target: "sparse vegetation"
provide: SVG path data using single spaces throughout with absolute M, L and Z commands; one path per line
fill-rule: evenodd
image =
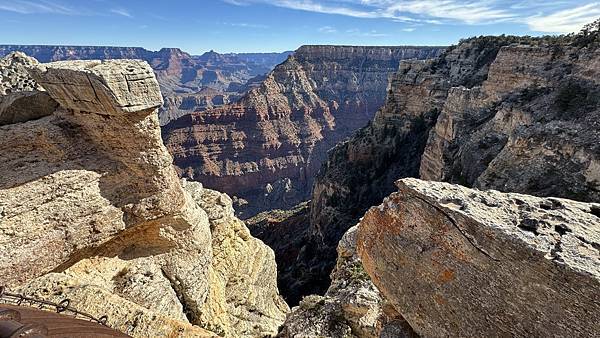
M 354 280 L 359 280 L 361 281 L 370 279 L 370 277 L 366 271 L 365 271 L 363 266 L 359 263 L 353 265 L 352 266 L 349 270 L 350 274 L 350 277 Z
M 558 110 L 559 117 L 562 119 L 568 119 L 579 118 L 588 111 L 596 108 L 599 104 L 598 91 L 593 89 L 596 88 L 581 81 L 570 80 L 566 82 L 558 89 L 555 100 L 555 105 Z

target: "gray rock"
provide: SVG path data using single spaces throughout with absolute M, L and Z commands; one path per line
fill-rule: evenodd
M 286 320 L 279 336 L 285 338 L 316 337 L 356 337 L 365 338 L 388 337 L 416 337 L 416 335 L 401 316 L 390 306 L 384 300 L 364 269 L 356 250 L 357 226 L 349 229 L 343 237 L 338 246 L 338 257 L 336 266 L 331 275 L 332 283 L 324 296 L 311 295 L 304 298 L 297 307 L 293 308 Z
M 0 96 L 0 126 L 10 124 L 24 122 L 51 115 L 59 106 L 57 102 L 53 100 L 47 92 L 43 91 L 24 91 L 22 92 L 15 92 L 4 96 Z

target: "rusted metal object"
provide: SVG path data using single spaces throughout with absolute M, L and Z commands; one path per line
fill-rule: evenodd
M 70 300 L 66 299 L 58 303 L 51 302 L 14 293 L 8 292 L 5 287 L 0 287 L 0 338 L 15 338 L 70 337 L 74 338 L 93 337 L 103 338 L 116 337 L 130 337 L 122 333 L 107 327 L 107 315 L 98 318 L 70 307 Z

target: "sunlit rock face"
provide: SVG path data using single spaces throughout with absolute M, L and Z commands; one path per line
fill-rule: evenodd
M 303 46 L 266 76 L 264 80 L 235 103 L 187 115 L 165 126 L 163 136 L 181 175 L 202 182 L 208 187 L 220 189 L 243 200 L 236 210 L 246 218 L 261 211 L 278 208 L 289 208 L 308 198 L 314 177 L 330 148 L 372 119 L 375 112 L 384 103 L 390 75 L 397 70 L 400 60 L 430 58 L 441 54 L 442 48 L 420 47 L 362 47 L 340 46 Z
M 599 190 L 600 130 L 597 126 L 600 121 L 598 47 L 592 36 L 578 35 L 564 38 L 486 37 L 469 39 L 447 49 L 439 58 L 427 61 L 403 61 L 391 81 L 386 103 L 375 115 L 373 121 L 330 151 L 314 183 L 306 235 L 295 264 L 288 266 L 280 276 L 294 298 L 293 305 L 301 298 L 298 294 L 324 293 L 330 282 L 328 277 L 335 263 L 335 249 L 343 234 L 358 221 L 371 206 L 378 204 L 394 190 L 394 181 L 404 177 L 420 177 L 430 180 L 440 180 L 478 188 L 566 198 L 592 202 L 600 200 Z
M 596 301 L 600 284 L 600 204 L 578 202 L 566 199 L 533 197 L 528 195 L 475 190 L 452 184 L 411 179 L 398 180 L 399 190 L 385 199 L 382 204 L 369 210 L 358 226 L 357 248 L 364 267 L 374 283 L 384 296 L 420 336 L 593 336 L 599 327 L 600 304 Z
M 278 293 L 276 283 L 276 266 L 272 250 L 250 235 L 243 222 L 233 216 L 232 201 L 224 194 L 203 188 L 200 183 L 180 181 L 172 164 L 172 158 L 161 140 L 157 109 L 164 103 L 152 68 L 145 62 L 137 60 L 114 60 L 110 61 L 68 61 L 32 65 L 27 72 L 49 95 L 57 108 L 44 116 L 32 116 L 0 126 L 0 231 L 0 241 L 4 244 L 0 260 L 1 284 L 26 294 L 49 300 L 71 299 L 71 306 L 98 317 L 108 315 L 108 325 L 134 336 L 181 336 L 212 337 L 216 334 L 234 337 L 253 337 L 276 333 L 288 309 Z

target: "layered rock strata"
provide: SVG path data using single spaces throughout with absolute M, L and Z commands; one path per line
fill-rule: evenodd
M 474 190 L 451 184 L 405 179 L 398 182 L 399 191 L 388 196 L 381 205 L 370 209 L 358 225 L 357 248 L 365 269 L 379 290 L 420 336 L 500 336 L 593 337 L 600 329 L 600 305 L 597 300 L 600 283 L 600 204 L 579 202 L 556 198 L 540 198 L 521 194 Z
M 0 241 L 3 245 L 3 253 L 0 257 L 1 284 L 32 294 L 54 300 L 70 298 L 72 306 L 95 316 L 109 314 L 109 325 L 134 336 L 214 336 L 251 337 L 276 333 L 288 307 L 278 295 L 276 284 L 276 267 L 272 250 L 251 236 L 244 223 L 234 217 L 230 199 L 226 195 L 203 188 L 199 183 L 181 182 L 171 164 L 172 158 L 161 141 L 157 110 L 162 103 L 159 87 L 151 67 L 143 61 L 120 60 L 116 61 L 67 61 L 39 65 L 29 70 L 32 76 L 60 106 L 52 115 L 21 123 L 0 125 L 0 155 Z
M 422 59 L 437 56 L 443 49 L 424 47 L 361 47 L 339 46 L 303 46 L 285 61 L 274 69 L 258 87 L 254 87 L 236 103 L 187 115 L 164 127 L 163 137 L 174 158 L 181 175 L 204 183 L 209 187 L 218 187 L 249 202 L 241 214 L 251 216 L 262 210 L 277 208 L 288 208 L 307 198 L 312 186 L 313 178 L 325 157 L 327 150 L 371 119 L 374 113 L 384 102 L 389 75 L 397 70 L 400 60 L 413 58 Z
M 584 201 L 599 201 L 599 141 L 600 104 L 597 100 L 599 67 L 598 32 L 556 38 L 484 37 L 463 40 L 459 45 L 451 47 L 437 59 L 426 61 L 404 61 L 391 80 L 387 101 L 371 123 L 358 131 L 348 140 L 337 145 L 329 154 L 315 181 L 310 209 L 310 227 L 296 263 L 290 269 L 293 273 L 278 277 L 295 290 L 305 289 L 304 294 L 325 292 L 328 284 L 327 277 L 334 265 L 335 247 L 345 231 L 359 219 L 369 207 L 378 203 L 393 190 L 395 180 L 405 177 L 421 177 L 426 179 L 447 181 L 480 188 L 568 198 Z

